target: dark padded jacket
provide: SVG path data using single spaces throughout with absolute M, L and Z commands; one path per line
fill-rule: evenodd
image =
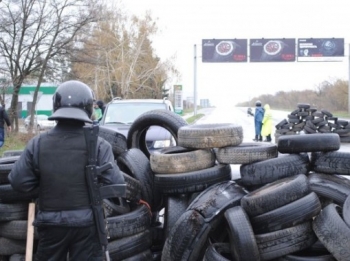
M 69 141 L 73 137 L 84 135 L 81 123 L 74 121 L 78 124 L 64 124 L 64 122 L 59 121 L 57 125 L 51 130 L 45 133 L 39 134 L 30 140 L 20 157 L 15 163 L 8 177 L 9 180 L 14 190 L 25 192 L 32 191 L 41 185 L 39 195 L 39 203 L 41 199 L 40 193 L 56 193 L 47 197 L 43 197 L 46 203 L 55 201 L 55 196 L 57 201 L 62 200 L 59 204 L 61 209 L 56 206 L 49 210 L 40 208 L 36 216 L 34 226 L 50 226 L 83 227 L 93 225 L 94 220 L 91 208 L 88 207 L 80 195 L 80 199 L 74 200 L 70 204 L 64 196 L 64 192 L 68 189 L 63 186 L 64 182 L 55 182 L 49 183 L 51 174 L 53 178 L 57 178 L 57 173 L 63 174 L 63 169 L 76 171 L 78 168 L 63 166 L 61 170 L 54 174 L 51 172 L 55 169 L 49 167 L 49 162 L 44 161 L 50 158 L 51 163 L 55 157 L 66 158 L 66 165 L 75 165 L 77 160 L 74 161 L 74 153 L 81 153 L 81 149 L 75 152 L 77 145 L 70 144 L 71 148 L 64 153 L 61 148 L 67 148 L 67 145 L 63 146 L 57 145 L 57 151 L 54 147 L 50 150 L 45 148 L 45 154 L 39 151 L 41 139 L 45 140 L 44 135 L 51 136 L 55 139 L 60 138 L 61 142 Z M 114 160 L 111 145 L 103 139 L 99 137 L 97 151 L 97 161 L 100 166 L 109 162 L 113 164 L 113 168 L 102 173 L 100 182 L 105 185 L 110 184 L 125 184 L 124 178 Z M 77 184 L 75 190 L 83 191 L 81 184 Z M 42 173 L 38 166 L 44 167 L 46 173 Z M 60 150 L 63 156 L 54 155 Z M 46 159 L 38 155 L 44 155 L 49 154 Z M 41 180 L 44 175 L 49 178 Z M 77 176 L 85 175 L 81 173 Z M 68 202 L 69 209 L 66 207 Z M 57 162 L 62 162 L 62 160 L 58 160 Z M 60 166 L 55 165 L 57 169 Z M 60 186 L 59 188 L 54 186 Z
M 7 125 L 7 126 L 11 126 L 11 123 L 9 119 L 8 115 L 5 110 L 1 105 L 0 108 L 0 128 L 4 128 L 5 121 Z

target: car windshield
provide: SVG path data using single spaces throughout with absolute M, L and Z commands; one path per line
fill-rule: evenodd
M 37 119 L 40 120 L 48 120 L 48 116 L 46 115 L 37 115 Z
M 107 124 L 132 124 L 139 116 L 145 112 L 158 109 L 166 109 L 166 104 L 162 103 L 149 103 L 151 102 L 144 103 L 136 102 L 134 103 L 115 103 L 109 104 L 108 108 L 106 112 L 104 123 Z

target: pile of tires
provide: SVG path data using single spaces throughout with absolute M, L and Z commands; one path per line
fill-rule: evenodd
M 315 261 L 320 260 L 349 260 L 350 254 L 349 242 L 350 234 L 350 180 L 346 178 L 350 173 L 350 153 L 340 151 L 340 136 L 335 133 L 316 133 L 312 135 L 281 135 L 277 143 L 243 142 L 243 130 L 241 126 L 229 123 L 188 125 L 177 115 L 154 112 L 154 121 L 150 112 L 139 120 L 131 135 L 126 139 L 120 139 L 117 133 L 111 133 L 109 142 L 113 143 L 115 158 L 127 184 L 127 192 L 125 197 L 104 200 L 105 214 L 110 238 L 108 248 L 112 260 L 157 260 L 161 261 L 196 260 L 252 260 L 257 261 L 272 260 L 276 261 L 293 260 Z M 11 239 L 7 231 L 17 229 L 13 227 L 5 229 L 13 220 L 26 220 L 26 204 L 36 198 L 35 194 L 16 196 L 13 191 L 4 193 L 9 189 L 5 175 L 0 186 L 0 216 L 7 220 L 0 220 L 0 260 L 9 260 L 14 255 L 23 255 L 23 248 L 13 248 L 19 239 Z M 141 134 L 151 125 L 158 124 L 175 134 L 177 146 L 163 149 L 156 153 L 149 154 L 145 151 L 145 136 Z M 9 157 L 0 159 L 0 169 L 10 170 L 12 166 L 1 166 L 8 164 Z M 239 166 L 239 179 L 232 179 L 232 165 Z M 16 209 L 22 214 L 12 214 Z M 1 247 L 4 242 L 7 252 Z
M 284 119 L 275 126 L 275 138 L 276 142 L 281 135 L 294 135 L 303 133 L 304 134 L 327 133 L 335 133 L 339 135 L 341 142 L 350 142 L 350 125 L 348 121 L 337 118 L 339 117 L 334 117 L 332 113 L 325 109 L 318 110 L 317 108 L 309 106 L 311 104 L 299 103 L 296 109 L 291 112 L 287 115 L 287 119 Z
M 165 206 L 165 240 L 161 260 L 317 260 L 348 260 L 350 253 L 346 246 L 350 228 L 343 217 L 346 210 L 345 202 L 350 192 L 350 181 L 335 173 L 350 174 L 344 162 L 350 159 L 350 154 L 338 152 L 341 141 L 336 133 L 281 137 L 278 144 L 244 143 L 239 141 L 241 136 L 239 127 L 229 124 L 213 125 L 181 126 L 178 133 L 178 141 L 183 150 L 166 155 L 151 154 L 151 166 L 155 173 L 155 181 L 161 180 L 161 189 L 168 202 L 173 203 Z M 198 185 L 191 184 L 193 178 L 189 176 L 189 172 L 181 172 L 176 168 L 160 168 L 166 156 L 170 162 L 178 160 L 181 153 L 188 153 L 186 149 L 197 154 L 205 150 L 213 150 L 215 155 L 214 165 L 240 164 L 240 179 L 220 181 L 203 189 Z M 188 169 L 195 168 L 199 162 L 213 162 L 211 158 L 204 156 L 200 159 L 191 154 L 192 164 L 188 164 Z M 208 167 L 201 170 L 192 170 L 191 174 L 199 180 Z M 175 177 L 177 186 L 176 190 L 171 186 Z M 186 188 L 183 192 L 180 188 L 180 179 Z M 197 184 L 207 184 L 210 179 L 205 179 Z M 171 174 L 170 169 L 175 169 Z M 225 139 L 227 143 L 221 142 Z

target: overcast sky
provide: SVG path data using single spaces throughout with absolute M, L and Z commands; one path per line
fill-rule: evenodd
M 274 94 L 278 91 L 313 89 L 324 81 L 330 81 L 336 79 L 348 80 L 349 74 L 350 17 L 347 0 L 268 0 L 222 0 L 218 1 L 200 0 L 123 0 L 126 9 L 131 13 L 142 16 L 149 9 L 152 13 L 152 17 L 157 18 L 159 33 L 154 39 L 154 46 L 158 55 L 163 59 L 176 55 L 175 65 L 182 74 L 182 79 L 173 84 L 182 84 L 184 97 L 194 96 L 194 45 L 197 45 L 197 99 L 210 99 L 211 104 L 228 106 L 254 97 L 263 93 Z M 225 39 L 280 38 L 333 38 L 345 38 L 345 56 L 343 62 L 296 62 L 282 63 L 278 62 L 268 63 L 202 63 L 202 39 Z

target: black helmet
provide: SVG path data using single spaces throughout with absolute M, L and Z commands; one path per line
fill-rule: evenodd
M 93 102 L 94 98 L 92 90 L 85 84 L 79 81 L 70 80 L 59 85 L 53 97 L 53 109 L 54 113 L 49 117 L 49 120 L 72 119 L 91 123 L 92 121 L 90 118 L 92 114 L 93 110 Z
M 255 104 L 257 106 L 261 106 L 261 101 L 259 100 L 257 100 Z

